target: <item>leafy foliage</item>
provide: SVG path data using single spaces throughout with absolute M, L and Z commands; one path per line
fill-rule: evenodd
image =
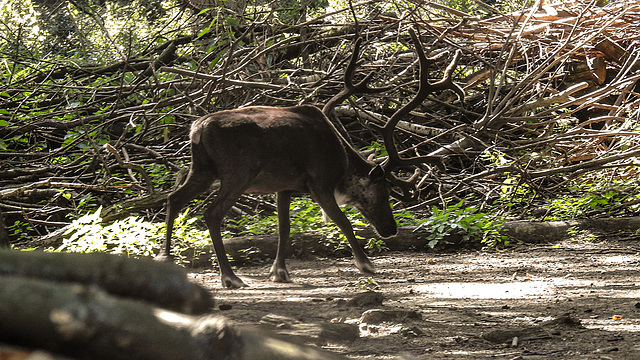
M 572 191 L 566 194 L 560 194 L 549 202 L 549 210 L 545 215 L 544 220 L 555 220 L 578 219 L 604 213 L 609 213 L 628 206 L 630 208 L 637 208 L 640 201 L 640 194 L 637 193 L 637 181 L 634 179 L 608 179 L 600 177 L 593 177 L 598 174 L 592 174 L 589 181 L 575 182 L 570 188 Z
M 158 253 L 160 246 L 159 239 L 163 238 L 166 231 L 165 224 L 150 222 L 139 216 L 130 216 L 122 220 L 117 220 L 109 224 L 104 224 L 100 215 L 102 209 L 100 207 L 97 211 L 89 213 L 75 220 L 64 234 L 62 245 L 49 251 L 94 252 L 100 251 L 137 257 L 144 256 L 152 256 Z M 199 217 L 186 217 L 187 212 L 182 212 L 175 221 L 172 251 L 179 263 L 187 259 L 183 252 L 193 250 L 189 257 L 205 252 L 210 243 L 209 234 L 196 226 Z
M 102 224 L 100 214 L 101 208 L 97 211 L 87 214 L 75 220 L 65 233 L 63 243 L 54 251 L 89 252 L 105 251 L 132 256 L 151 256 L 158 248 L 158 244 L 151 239 L 158 238 L 159 226 L 148 222 L 141 218 L 133 216 L 121 221 L 116 221 L 106 226 Z
M 460 235 L 462 242 L 478 241 L 489 247 L 494 247 L 500 244 L 508 244 L 508 238 L 503 234 L 502 227 L 502 222 L 483 212 L 479 212 L 475 206 L 468 207 L 464 207 L 464 201 L 462 200 L 457 203 L 443 207 L 442 210 L 434 206 L 432 209 L 432 215 L 425 219 L 418 222 L 417 231 L 423 231 L 428 233 L 427 240 L 429 240 L 427 245 L 431 248 L 443 243 L 446 237 L 453 234 Z
M 372 278 L 370 277 L 365 278 L 367 279 L 360 279 L 358 283 L 358 287 L 362 290 L 372 291 L 380 288 L 379 284 Z
M 64 234 L 62 244 L 53 251 L 90 252 L 103 251 L 131 256 L 154 256 L 161 248 L 159 239 L 163 239 L 166 231 L 165 223 L 150 222 L 139 216 L 130 216 L 122 220 L 117 220 L 109 224 L 104 224 L 100 215 L 102 208 L 75 219 Z M 334 224 L 325 224 L 319 206 L 304 197 L 293 201 L 291 205 L 292 221 L 291 233 L 314 232 L 321 232 L 328 242 L 326 246 L 332 251 L 345 250 L 348 246 L 346 238 Z M 183 262 L 189 257 L 204 253 L 210 246 L 209 232 L 202 225 L 202 216 L 189 216 L 189 211 L 185 210 L 176 219 L 174 225 L 172 250 L 178 262 Z M 256 215 L 227 220 L 223 236 L 258 235 L 274 232 L 277 227 L 277 216 L 263 216 Z M 372 254 L 388 250 L 383 240 L 370 238 L 365 247 Z M 255 249 L 246 249 L 241 257 L 234 261 L 248 261 L 263 260 Z M 354 226 L 366 226 L 362 215 L 353 209 L 348 209 L 347 213 Z M 186 251 L 196 251 L 185 256 Z
M 309 198 L 301 197 L 293 200 L 290 205 L 291 233 L 319 232 L 327 241 L 327 247 L 332 251 L 338 251 L 348 249 L 348 241 L 337 226 L 331 222 L 326 222 L 323 215 L 321 208 Z M 265 216 L 258 214 L 253 216 L 244 216 L 234 219 L 227 220 L 225 229 L 223 234 L 227 236 L 250 235 L 259 235 L 267 233 L 273 233 L 277 226 L 277 218 L 275 215 Z M 361 227 L 368 226 L 365 218 L 354 208 L 346 206 L 344 210 L 354 229 Z M 371 253 L 379 253 L 388 250 L 383 240 L 372 238 L 367 240 L 365 248 Z

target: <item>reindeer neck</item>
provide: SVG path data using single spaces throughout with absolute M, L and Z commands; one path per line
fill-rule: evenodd
M 346 173 L 351 175 L 355 174 L 368 173 L 371 169 L 372 166 L 369 161 L 362 157 L 359 151 L 355 149 L 343 139 L 343 142 L 349 165 L 347 169 L 346 168 Z

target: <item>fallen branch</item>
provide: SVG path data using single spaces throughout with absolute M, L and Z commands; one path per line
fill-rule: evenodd
M 80 189 L 105 192 L 110 191 L 117 191 L 130 186 L 130 185 L 107 186 L 105 185 L 96 185 L 77 183 L 72 183 L 53 181 L 50 179 L 46 179 L 16 188 L 4 189 L 0 190 L 0 199 L 6 199 L 21 195 L 25 192 L 37 188 L 48 187 L 66 189 Z
M 183 69 L 168 67 L 164 66 L 157 70 L 163 72 L 173 73 L 197 79 L 212 81 L 222 81 L 227 84 L 234 85 L 247 88 L 251 88 L 269 90 L 283 90 L 284 87 L 274 84 L 261 82 L 245 81 L 230 79 L 224 76 L 215 75 L 211 75 L 194 71 Z
M 138 172 L 143 178 L 147 186 L 147 190 L 148 190 L 150 194 L 154 194 L 155 192 L 152 179 L 144 169 L 139 165 L 132 163 L 128 161 L 126 162 L 122 160 L 122 159 L 114 147 L 107 143 L 103 147 L 113 155 L 120 166 L 124 168 L 134 170 Z

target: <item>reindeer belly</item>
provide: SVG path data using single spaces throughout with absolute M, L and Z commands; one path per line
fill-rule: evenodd
M 294 171 L 261 171 L 250 184 L 249 188 L 244 192 L 254 194 L 266 194 L 285 191 L 308 192 L 306 183 L 307 176 L 302 173 Z

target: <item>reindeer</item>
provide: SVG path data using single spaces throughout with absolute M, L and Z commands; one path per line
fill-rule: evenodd
M 372 73 L 355 85 L 353 80 L 361 39 L 356 41 L 351 59 L 345 71 L 345 87 L 325 105 L 322 111 L 313 106 L 276 107 L 256 106 L 218 112 L 201 117 L 192 124 L 190 135 L 191 147 L 191 167 L 185 182 L 168 196 L 166 217 L 167 233 L 158 259 L 170 259 L 171 237 L 174 220 L 181 209 L 196 196 L 209 188 L 215 179 L 221 179 L 218 195 L 204 213 L 221 273 L 222 287 L 237 288 L 247 286 L 232 270 L 223 245 L 220 228 L 224 216 L 243 193 L 261 194 L 276 193 L 279 238 L 275 260 L 269 274 L 269 280 L 277 282 L 290 282 L 290 276 L 284 264 L 290 241 L 289 203 L 293 194 L 307 193 L 318 203 L 324 212 L 340 229 L 347 239 L 352 250 L 357 268 L 364 274 L 374 274 L 374 268 L 357 241 L 351 224 L 340 208 L 341 204 L 353 205 L 371 223 L 381 237 L 386 238 L 397 235 L 397 226 L 389 202 L 389 195 L 406 200 L 415 195 L 415 183 L 395 177 L 391 172 L 399 166 L 435 161 L 432 157 L 401 158 L 394 142 L 393 132 L 398 122 L 435 90 L 452 89 L 463 100 L 464 92 L 450 80 L 460 54 L 456 54 L 445 72 L 443 79 L 435 83 L 428 82 L 428 65 L 441 57 L 427 58 L 416 34 L 410 31 L 420 62 L 420 85 L 418 93 L 410 102 L 393 114 L 384 127 L 379 127 L 389 158 L 381 165 L 362 157 L 328 119 L 334 107 L 355 93 L 379 91 L 368 87 Z M 401 192 L 394 191 L 393 187 L 399 187 Z

